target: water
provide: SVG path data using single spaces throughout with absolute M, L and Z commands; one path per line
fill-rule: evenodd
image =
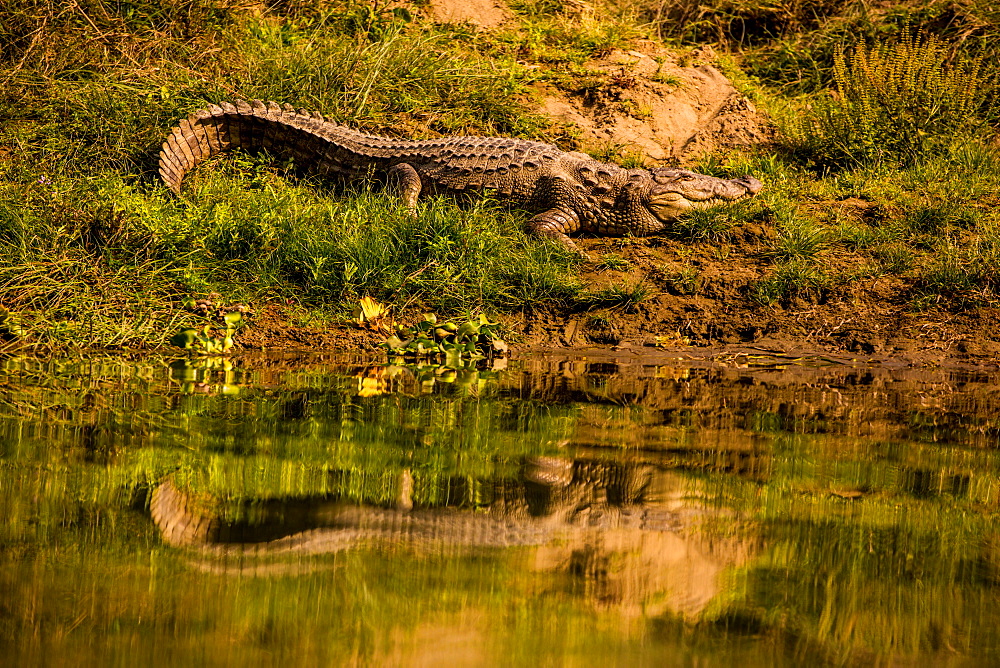
M 655 365 L 607 360 L 528 358 L 489 372 L 412 371 L 347 358 L 317 355 L 226 360 L 41 362 L 6 358 L 0 374 L 0 661 L 16 665 L 734 665 L 981 665 L 1000 662 L 999 386 L 997 373 L 796 364 L 746 357 Z

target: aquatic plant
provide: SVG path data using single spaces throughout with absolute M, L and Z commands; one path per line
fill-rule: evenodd
M 439 323 L 436 314 L 430 313 L 412 327 L 398 326 L 395 335 L 389 337 L 383 345 L 390 356 L 436 362 L 448 367 L 463 367 L 470 361 L 507 355 L 508 346 L 498 335 L 499 323 L 491 322 L 483 315 L 458 324 L 450 320 Z
M 182 329 L 169 340 L 171 344 L 188 350 L 208 355 L 215 355 L 227 353 L 233 348 L 235 331 L 243 324 L 243 313 L 237 310 L 225 314 L 222 318 L 224 323 L 224 328 L 213 327 L 212 322 L 207 322 L 199 329 L 188 327 Z

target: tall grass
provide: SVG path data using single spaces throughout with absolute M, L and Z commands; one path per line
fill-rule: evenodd
M 744 54 L 743 65 L 750 74 L 769 86 L 794 94 L 818 92 L 832 84 L 835 53 L 846 43 L 875 42 L 905 27 L 936 35 L 946 42 L 961 44 L 966 51 L 975 55 L 983 54 L 988 62 L 1000 55 L 1000 8 L 991 0 L 933 1 L 904 0 L 900 2 L 874 4 L 866 0 L 793 2 L 777 2 L 717 0 L 617 0 L 616 5 L 622 15 L 638 17 L 655 36 L 668 42 L 683 45 L 711 44 L 717 49 Z
M 983 55 L 968 57 L 959 54 L 952 60 L 949 45 L 934 36 L 904 34 L 891 42 L 880 42 L 869 46 L 858 43 L 848 55 L 843 49 L 835 54 L 833 72 L 837 92 L 832 99 L 818 102 L 813 115 L 798 131 L 811 155 L 824 164 L 844 165 L 886 162 L 912 164 L 932 154 L 945 152 L 952 144 L 982 141 L 988 133 L 997 78 L 985 65 Z
M 366 190 L 341 192 L 316 179 L 300 183 L 282 178 L 264 157 L 228 156 L 194 171 L 183 199 L 167 196 L 154 173 L 157 150 L 170 124 L 207 103 L 236 97 L 274 99 L 321 111 L 333 120 L 375 131 L 416 136 L 447 132 L 537 136 L 545 124 L 519 101 L 527 70 L 511 59 L 489 59 L 476 52 L 471 36 L 459 30 L 416 24 L 407 12 L 375 9 L 359 3 L 291 3 L 248 12 L 243 2 L 194 0 L 122 3 L 99 0 L 69 5 L 28 0 L 0 0 L 0 125 L 0 245 L 8 261 L 0 271 L 0 304 L 16 310 L 22 332 L 41 345 L 136 345 L 161 343 L 184 316 L 178 306 L 184 295 L 219 291 L 229 299 L 258 300 L 285 297 L 334 313 L 347 310 L 346 302 L 364 295 L 437 309 L 517 310 L 545 300 L 569 300 L 576 292 L 565 253 L 522 234 L 523 218 L 487 204 L 465 209 L 443 202 L 429 202 L 415 219 L 379 193 Z

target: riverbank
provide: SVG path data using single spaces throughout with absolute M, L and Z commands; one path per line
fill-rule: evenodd
M 673 5 L 522 3 L 456 16 L 443 1 L 424 7 L 315 2 L 249 9 L 236 3 L 118 4 L 97 1 L 65 10 L 30 2 L 0 6 L 0 37 L 13 46 L 0 57 L 0 214 L 0 331 L 6 348 L 38 352 L 91 348 L 145 350 L 163 348 L 180 328 L 220 325 L 214 314 L 240 306 L 247 312 L 235 349 L 374 346 L 379 336 L 353 329 L 350 312 L 366 294 L 386 304 L 402 322 L 431 310 L 447 316 L 481 312 L 504 323 L 508 341 L 521 347 L 630 347 L 675 351 L 750 344 L 790 351 L 991 362 L 1000 348 L 1000 159 L 996 143 L 998 81 L 985 65 L 996 55 L 998 12 L 985 2 L 836 6 L 808 15 L 751 3 L 736 12 L 722 3 L 704 5 L 700 17 Z M 505 135 L 541 140 L 630 166 L 680 165 L 718 176 L 751 174 L 766 185 L 754 200 L 697 213 L 658 238 L 580 239 L 591 259 L 583 263 L 555 245 L 523 235 L 524 215 L 489 200 L 464 207 L 440 198 L 423 203 L 415 219 L 368 184 L 334 185 L 261 156 L 235 155 L 211 161 L 190 173 L 180 199 L 167 192 L 155 174 L 158 147 L 173 123 L 211 102 L 237 98 L 273 99 L 316 110 L 338 123 L 392 136 Z M 222 311 L 191 308 L 208 298 Z

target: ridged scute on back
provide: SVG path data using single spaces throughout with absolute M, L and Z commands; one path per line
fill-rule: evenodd
M 273 102 L 236 100 L 212 105 L 195 112 L 175 126 L 162 146 L 159 156 L 159 173 L 165 184 L 179 195 L 184 174 L 202 161 L 219 153 L 238 147 L 251 151 L 262 149 L 272 150 L 279 155 L 299 160 L 315 161 L 322 153 L 327 140 L 320 135 L 334 127 L 320 115 Z
M 369 134 L 331 123 L 318 113 L 272 102 L 235 100 L 212 105 L 196 112 L 178 124 L 164 143 L 160 153 L 159 172 L 168 187 L 179 195 L 184 174 L 206 158 L 236 147 L 251 151 L 263 149 L 318 174 L 363 175 L 373 168 L 384 170 L 404 162 L 421 165 L 421 172 L 439 186 L 456 191 L 495 186 L 499 192 L 509 194 L 514 181 L 505 177 L 510 171 L 532 171 L 555 162 L 564 154 L 553 145 L 519 139 L 466 136 L 422 140 L 396 139 Z

